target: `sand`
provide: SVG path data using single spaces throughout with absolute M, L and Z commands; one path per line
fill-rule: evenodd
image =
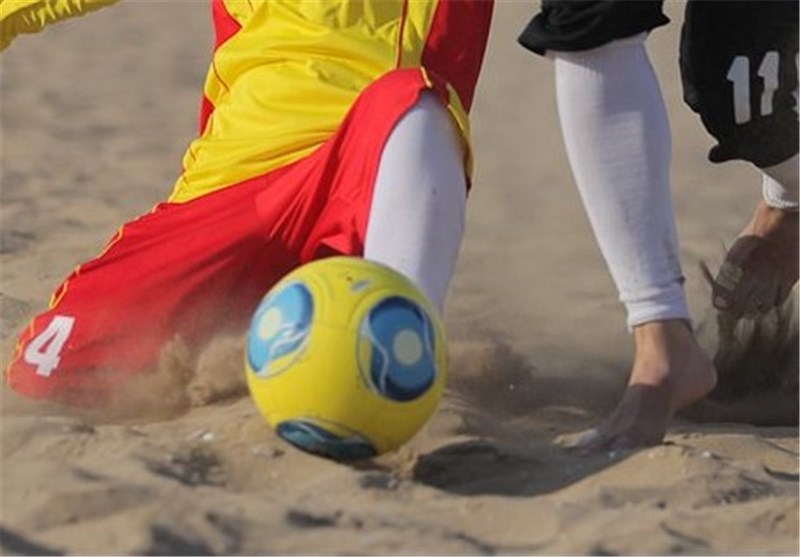
M 353 467 L 299 453 L 271 433 L 241 388 L 241 339 L 221 339 L 203 354 L 191 396 L 194 408 L 168 413 L 143 408 L 137 416 L 79 416 L 56 407 L 32 404 L 2 392 L 2 553 L 13 554 L 798 554 L 798 431 L 796 420 L 766 419 L 761 411 L 773 406 L 768 392 L 755 407 L 745 399 L 750 423 L 736 422 L 744 413 L 716 414 L 715 421 L 676 420 L 663 445 L 638 451 L 579 455 L 564 448 L 562 439 L 597 423 L 613 406 L 624 385 L 632 348 L 622 309 L 592 236 L 567 164 L 556 115 L 552 64 L 524 52 L 514 41 L 536 3 L 500 1 L 473 112 L 477 164 L 464 247 L 445 315 L 452 354 L 448 392 L 437 414 L 419 435 L 398 452 Z M 180 156 L 195 132 L 199 94 L 212 42 L 206 3 L 130 1 L 17 41 L 0 59 L 2 74 L 2 284 L 0 290 L 3 364 L 8 362 L 16 333 L 45 305 L 52 290 L 76 264 L 96 254 L 119 224 L 146 211 L 167 195 L 180 168 Z M 704 345 L 713 353 L 720 342 L 699 263 L 717 266 L 722 247 L 736 236 L 759 196 L 758 174 L 745 164 L 711 165 L 705 158 L 712 141 L 682 101 L 676 55 L 682 3 L 667 3 L 674 23 L 652 35 L 649 45 L 672 120 L 675 201 L 689 298 Z M 746 373 L 761 373 L 763 365 L 782 365 L 751 357 Z M 774 354 L 774 330 L 766 326 L 766 353 Z M 782 327 L 796 326 L 794 302 Z M 181 363 L 179 349 L 164 370 Z M 791 379 L 797 372 L 795 335 Z

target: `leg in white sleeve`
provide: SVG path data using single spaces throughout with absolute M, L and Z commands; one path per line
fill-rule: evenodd
M 594 233 L 628 314 L 628 324 L 633 330 L 636 353 L 627 389 L 615 411 L 599 426 L 580 438 L 579 446 L 589 449 L 622 448 L 660 443 L 673 413 L 703 397 L 713 388 L 717 374 L 688 327 L 689 315 L 684 294 L 670 188 L 670 131 L 659 85 L 644 46 L 645 35 L 612 42 L 596 49 L 578 52 L 554 52 L 559 113 L 569 161 Z
M 387 141 L 382 154 L 374 190 L 365 244 L 365 258 L 384 263 L 409 277 L 442 311 L 447 291 L 454 271 L 463 235 L 467 192 L 464 163 L 464 148 L 447 109 L 430 93 L 424 93 L 417 104 L 400 120 Z

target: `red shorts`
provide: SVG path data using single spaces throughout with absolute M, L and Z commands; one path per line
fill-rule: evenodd
M 199 348 L 218 333 L 243 331 L 260 299 L 275 282 L 297 265 L 332 254 L 362 255 L 373 186 L 382 150 L 395 124 L 416 101 L 423 90 L 431 88 L 420 69 L 402 69 L 387 73 L 362 92 L 336 133 L 313 154 L 293 164 L 185 203 L 160 203 L 152 212 L 125 224 L 98 257 L 78 267 L 55 292 L 50 309 L 33 320 L 21 336 L 5 377 L 12 388 L 27 396 L 82 401 L 96 399 L 132 373 L 154 368 L 163 346 L 178 336 L 192 348 Z M 446 105 L 447 93 L 443 87 L 433 86 Z

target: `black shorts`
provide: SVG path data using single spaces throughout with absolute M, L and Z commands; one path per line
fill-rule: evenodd
M 662 12 L 662 0 L 593 0 L 589 1 L 569 0 L 542 0 L 541 11 L 531 20 L 518 39 L 519 43 L 526 48 L 539 54 L 544 54 L 547 50 L 566 51 L 578 51 L 592 49 L 614 40 L 632 36 L 666 24 L 670 21 Z
M 709 153 L 710 161 L 719 162 L 734 159 L 747 160 L 760 167 L 770 166 L 784 161 L 798 152 L 798 120 L 797 107 L 798 1 L 727 1 L 689 0 L 681 36 L 680 65 L 686 103 L 699 114 L 707 130 L 719 142 Z

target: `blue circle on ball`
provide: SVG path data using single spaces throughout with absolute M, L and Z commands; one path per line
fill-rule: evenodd
M 247 356 L 250 369 L 260 376 L 274 375 L 286 369 L 294 360 L 301 352 L 307 342 L 314 311 L 313 298 L 307 287 L 302 282 L 293 282 L 266 296 L 257 309 L 252 319 L 247 340 Z
M 369 351 L 359 350 L 359 353 L 368 353 L 369 357 L 364 362 L 360 362 L 362 374 L 377 392 L 389 399 L 400 402 L 411 401 L 423 395 L 433 384 L 436 377 L 435 340 L 433 324 L 424 310 L 407 298 L 395 296 L 383 300 L 370 309 L 360 326 L 360 342 L 369 342 Z

